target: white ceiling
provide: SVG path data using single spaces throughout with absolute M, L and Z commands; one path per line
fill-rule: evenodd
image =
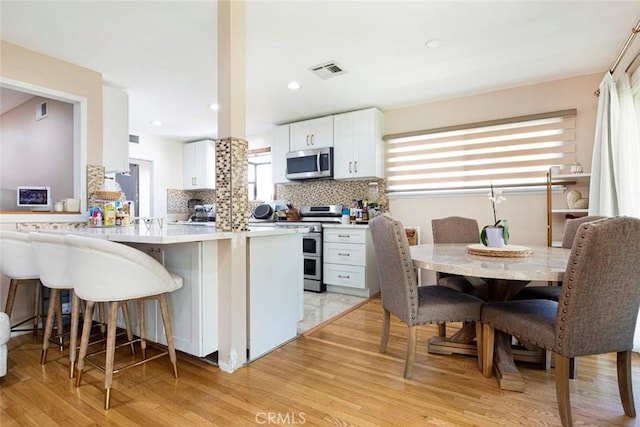
M 247 135 L 261 132 L 275 125 L 328 114 L 375 106 L 385 110 L 395 107 L 606 71 L 640 17 L 640 1 L 408 1 L 248 0 L 246 10 L 246 45 Z M 106 83 L 128 91 L 130 104 L 130 132 L 193 140 L 217 136 L 217 114 L 206 106 L 216 101 L 216 1 L 0 1 L 0 36 L 4 40 L 102 73 Z M 322 81 L 309 71 L 308 67 L 334 60 L 347 70 L 346 74 Z M 428 50 L 423 43 L 433 38 L 443 39 L 443 46 Z M 290 80 L 298 81 L 302 88 L 294 92 L 285 88 Z M 155 119 L 165 122 L 161 128 L 149 124 Z

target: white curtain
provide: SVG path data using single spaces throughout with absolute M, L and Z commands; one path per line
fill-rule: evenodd
M 640 110 L 640 97 L 634 97 L 630 77 L 625 72 L 618 80 L 617 88 L 619 99 L 619 118 L 617 136 L 614 140 L 614 172 L 618 202 L 618 214 L 622 215 L 640 217 L 640 130 L 637 115 Z M 640 88 L 636 88 L 636 93 L 640 93 Z
M 611 216 L 622 215 L 640 217 L 640 69 L 631 77 L 624 72 L 616 84 L 611 73 L 607 73 L 601 82 L 591 169 L 591 176 L 589 198 L 589 214 Z M 634 351 L 640 352 L 640 312 L 636 324 L 634 340 Z
M 589 215 L 615 216 L 618 212 L 617 198 L 614 173 L 613 148 L 619 108 L 616 85 L 612 75 L 608 72 L 604 77 L 599 88 L 599 94 L 592 162 L 589 195 Z

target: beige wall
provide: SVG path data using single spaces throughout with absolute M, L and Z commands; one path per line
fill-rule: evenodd
M 590 170 L 598 98 L 593 95 L 602 78 L 602 73 L 569 79 L 434 102 L 385 111 L 385 134 L 390 134 L 539 113 L 577 108 L 576 130 L 577 148 L 577 160 L 583 164 L 586 173 Z M 431 219 L 455 215 L 476 218 L 481 227 L 493 222 L 491 205 L 486 193 L 476 194 L 436 196 L 391 197 L 389 201 L 390 212 L 409 226 L 421 226 L 420 238 L 423 243 L 432 243 Z M 524 193 L 506 192 L 507 200 L 499 206 L 500 216 L 510 221 L 513 244 L 546 245 L 546 192 L 539 191 Z M 563 194 L 557 194 L 556 199 L 561 200 Z
M 0 41 L 0 76 L 5 79 L 9 79 L 85 98 L 87 99 L 87 164 L 102 164 L 102 74 L 91 70 L 22 48 L 4 41 Z

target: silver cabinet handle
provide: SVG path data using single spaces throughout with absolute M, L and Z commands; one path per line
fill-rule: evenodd
M 349 165 L 349 173 L 352 173 L 352 163 L 350 160 Z
M 306 135 L 306 144 L 307 146 L 311 145 L 309 143 L 309 135 Z
M 357 173 L 358 171 L 357 166 L 358 162 L 356 160 L 354 163 L 354 173 Z
M 345 256 L 349 257 L 351 255 L 348 253 L 338 253 L 339 256 Z
M 339 234 L 338 237 L 341 238 L 349 238 L 352 236 L 348 235 Z
M 349 275 L 343 276 L 345 275 L 338 275 L 338 278 L 347 279 L 351 278 L 350 277 Z
M 312 134 L 310 135 L 311 145 L 314 145 L 314 134 Z

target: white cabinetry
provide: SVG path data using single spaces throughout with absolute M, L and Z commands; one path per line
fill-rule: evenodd
M 580 190 L 583 198 L 587 197 L 580 189 L 588 189 L 590 177 L 590 173 L 561 174 L 559 169 L 555 168 L 551 168 L 547 174 L 547 242 L 548 246 L 561 246 L 561 233 L 564 226 L 564 220 L 560 221 L 560 219 L 569 215 L 577 217 L 588 215 L 588 208 L 582 208 L 578 209 L 569 207 L 566 198 L 566 191 L 563 195 L 563 200 L 559 202 L 554 200 L 553 189 L 553 185 L 570 185 L 572 189 Z M 558 222 L 562 222 L 562 227 L 553 227 Z
M 333 116 L 328 116 L 294 123 L 290 124 L 290 151 L 306 150 L 315 148 L 334 147 L 333 138 Z
M 120 172 L 129 170 L 129 128 L 128 97 L 127 92 L 107 86 L 103 86 L 103 159 L 102 163 L 105 168 L 105 172 Z
M 203 140 L 185 144 L 184 147 L 183 157 L 184 161 L 183 166 L 183 187 L 186 189 L 211 189 L 215 188 L 215 148 L 214 141 L 210 140 Z
M 377 108 L 363 110 L 340 114 L 334 116 L 334 179 L 361 178 L 384 178 L 383 166 L 384 162 L 382 132 L 383 115 Z
M 275 128 L 269 132 L 269 136 L 271 147 L 272 169 L 272 181 L 274 184 L 281 183 L 285 183 L 290 181 L 286 178 L 286 154 L 289 150 L 290 125 L 283 125 Z
M 164 264 L 167 269 L 183 278 L 183 287 L 169 294 L 170 313 L 176 349 L 201 358 L 218 350 L 218 295 L 217 272 L 217 242 L 213 241 L 161 245 L 137 244 L 129 245 L 143 251 Z M 147 301 L 145 307 L 145 317 L 148 340 L 166 345 L 166 341 L 160 309 L 157 301 Z M 135 305 L 130 305 L 132 312 L 136 310 Z
M 252 267 L 248 270 L 249 280 L 248 311 L 248 338 L 249 360 L 254 360 L 297 336 L 297 323 L 302 320 L 304 310 L 302 237 L 300 233 L 266 237 L 250 237 L 249 242 L 249 264 Z M 286 254 L 286 256 L 278 256 L 274 254 Z
M 375 260 L 375 255 L 368 227 L 340 226 L 330 226 L 323 229 L 323 277 L 328 291 L 367 297 L 374 295 L 379 291 L 379 285 Z

